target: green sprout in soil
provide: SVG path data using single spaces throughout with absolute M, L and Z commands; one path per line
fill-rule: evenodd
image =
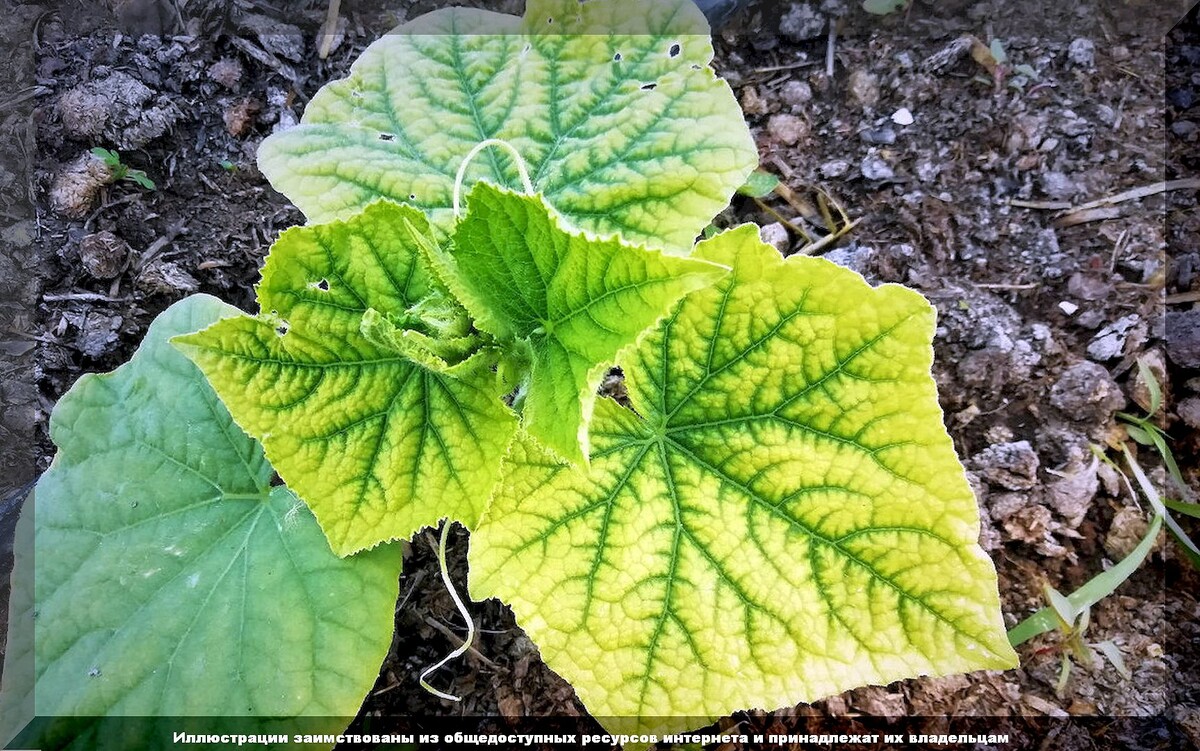
M 145 189 L 152 191 L 156 189 L 156 185 L 144 171 L 132 168 L 122 162 L 120 154 L 116 151 L 99 147 L 93 147 L 90 152 L 95 156 L 100 159 L 107 165 L 114 170 L 112 178 L 114 182 L 123 180 L 135 183 Z
M 1098 574 L 1070 595 L 1065 596 L 1048 583 L 1043 586 L 1048 605 L 1027 618 L 1008 632 L 1009 643 L 1015 647 L 1037 636 L 1055 630 L 1059 631 L 1062 660 L 1056 692 L 1060 697 L 1064 694 L 1071 672 L 1072 660 L 1088 666 L 1096 665 L 1092 648 L 1109 661 L 1122 676 L 1128 679 L 1131 675 L 1116 644 L 1109 640 L 1095 643 L 1086 642 L 1084 638 L 1089 625 L 1092 606 L 1109 596 L 1135 573 L 1153 549 L 1166 515 L 1158 493 L 1145 476 L 1132 454 L 1123 448 L 1128 465 L 1155 511 L 1145 535 L 1135 548 L 1117 564 Z M 1107 457 L 1101 457 L 1107 463 L 1120 471 Z M 1122 472 L 1122 476 L 1128 485 L 1128 477 Z
M 1147 412 L 1144 416 L 1119 411 L 1116 417 L 1126 424 L 1126 432 L 1132 440 L 1157 452 L 1175 489 L 1180 495 L 1181 500 L 1163 499 L 1160 503 L 1168 531 L 1179 545 L 1186 558 L 1196 567 L 1200 569 L 1200 549 L 1170 516 L 1168 509 L 1195 518 L 1200 517 L 1200 506 L 1191 500 L 1194 493 L 1184 480 L 1169 443 L 1170 437 L 1155 421 L 1163 405 L 1162 389 L 1155 375 L 1144 359 L 1139 358 L 1137 362 L 1141 379 L 1146 386 L 1149 401 Z M 1133 461 L 1128 450 L 1123 448 L 1127 456 Z M 1142 472 L 1139 466 L 1134 474 Z

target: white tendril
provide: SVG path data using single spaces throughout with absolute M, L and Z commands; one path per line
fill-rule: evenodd
M 456 218 L 461 216 L 460 198 L 466 171 L 471 161 L 485 148 L 494 146 L 506 149 L 513 158 L 517 166 L 525 192 L 531 194 L 535 192 L 525 162 L 518 151 L 508 142 L 501 139 L 485 139 L 472 148 L 464 158 L 458 170 L 455 180 L 452 198 L 453 211 Z
M 446 560 L 446 547 L 449 531 L 453 522 L 447 519 L 442 528 L 437 553 L 442 579 L 453 601 L 466 622 L 467 626 L 467 634 L 461 646 L 456 649 L 441 660 L 423 671 L 419 678 L 419 683 L 424 689 L 440 698 L 456 702 L 461 701 L 461 697 L 455 696 L 441 691 L 431 686 L 426 679 L 429 675 L 442 667 L 452 660 L 459 657 L 469 650 L 475 636 L 475 626 L 470 613 L 460 598 L 450 578 Z

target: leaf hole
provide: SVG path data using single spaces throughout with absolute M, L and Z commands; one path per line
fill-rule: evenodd
M 289 326 L 287 322 L 283 321 L 276 325 L 275 330 L 276 334 L 281 337 L 285 336 L 289 330 Z
M 387 141 L 389 142 L 394 140 L 395 138 L 394 134 L 386 133 L 379 133 L 379 140 L 383 141 Z
M 410 201 L 415 201 L 417 198 L 416 194 L 410 193 L 408 197 Z
M 645 91 L 651 91 L 655 89 L 659 85 L 655 82 L 651 82 L 641 85 L 641 89 Z
M 313 288 L 323 292 L 328 292 L 330 288 L 329 281 L 323 278 L 316 282 L 311 285 Z
M 554 19 L 552 18 L 554 17 L 548 17 L 546 22 L 548 25 L 553 24 Z
M 620 62 L 623 58 L 622 53 L 618 51 L 614 54 L 613 59 L 614 62 Z
M 522 55 L 526 55 L 530 52 L 532 48 L 532 44 L 526 43 L 522 51 Z
M 678 43 L 673 43 L 669 49 L 668 55 L 673 58 L 679 56 L 681 53 L 681 45 Z

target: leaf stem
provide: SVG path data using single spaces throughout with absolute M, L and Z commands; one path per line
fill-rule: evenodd
M 497 146 L 506 149 L 512 156 L 517 166 L 525 192 L 531 194 L 535 192 L 525 161 L 513 145 L 502 139 L 489 138 L 480 142 L 470 150 L 461 163 L 456 175 L 452 198 L 454 215 L 457 219 L 461 215 L 460 204 L 461 194 L 466 171 L 471 161 L 484 149 L 491 146 Z
M 441 691 L 431 686 L 426 679 L 429 675 L 442 667 L 452 660 L 462 655 L 470 649 L 475 637 L 475 626 L 470 614 L 457 592 L 451 580 L 446 561 L 446 546 L 450 528 L 454 522 L 448 519 L 443 525 L 437 549 L 437 556 L 443 581 L 453 601 L 466 622 L 467 626 L 467 634 L 461 645 L 437 663 L 425 669 L 419 677 L 419 683 L 426 690 L 442 699 L 457 702 L 461 701 L 461 697 L 455 696 Z

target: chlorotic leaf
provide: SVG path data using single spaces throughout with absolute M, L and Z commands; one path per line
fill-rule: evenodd
M 615 238 L 599 239 L 564 230 L 542 199 L 479 183 L 470 193 L 467 215 L 456 228 L 453 241 L 453 290 L 475 318 L 477 327 L 503 341 L 518 339 L 528 343 L 531 372 L 523 410 L 525 429 L 564 458 L 579 462 L 587 456 L 587 427 L 599 382 L 617 353 L 666 314 L 684 294 L 711 284 L 727 274 L 727 268 L 704 261 L 674 257 L 625 244 Z
M 572 223 L 584 229 L 686 254 L 704 225 L 723 208 L 757 163 L 757 152 L 732 91 L 709 67 L 713 52 L 705 19 L 691 0 L 646 3 L 639 0 L 529 0 L 525 19 L 475 9 L 449 8 L 420 17 L 373 43 L 352 67 L 349 78 L 323 86 L 307 106 L 301 125 L 267 138 L 258 153 L 261 169 L 313 222 L 346 217 L 382 196 L 430 211 L 438 227 L 449 230 L 456 172 L 470 151 L 485 140 L 500 139 L 514 147 L 527 165 L 534 187 Z M 491 148 L 474 158 L 466 174 L 467 186 L 482 179 L 515 188 L 522 186 L 516 161 L 504 150 Z
M 18 560 L 18 575 L 33 578 L 36 609 L 34 653 L 37 715 L 88 716 L 341 717 L 353 717 L 391 642 L 400 550 L 394 545 L 345 561 L 333 556 L 311 514 L 285 487 L 271 487 L 272 471 L 259 445 L 238 429 L 198 370 L 167 343 L 170 336 L 193 331 L 238 311 L 212 298 L 197 295 L 171 307 L 155 321 L 133 360 L 110 374 L 84 376 L 59 402 L 51 418 L 51 434 L 60 451 L 34 491 L 34 558 Z
M 714 287 L 692 293 L 658 329 L 619 358 L 636 414 L 604 399 L 596 405 L 590 474 L 558 464 L 526 439 L 515 444 L 492 505 L 473 537 L 470 566 L 471 595 L 508 601 L 547 663 L 573 685 L 587 708 L 613 731 L 668 732 L 696 726 L 740 708 L 790 706 L 858 686 L 917 676 L 1015 665 L 1001 620 L 994 568 L 977 544 L 978 510 L 941 419 L 930 369 L 934 312 L 918 294 L 898 286 L 868 287 L 859 276 L 818 258 L 780 258 L 748 225 L 700 243 L 695 256 L 734 267 L 733 276 Z
M 418 351 L 388 348 L 384 314 L 400 320 L 427 298 L 446 299 L 408 228 L 429 231 L 419 210 L 380 201 L 349 221 L 293 228 L 282 234 L 269 255 L 257 293 L 262 315 L 226 319 L 199 333 L 175 340 L 179 347 L 200 366 L 240 426 L 262 441 L 274 468 L 313 511 L 336 553 L 346 555 L 388 540 L 409 538 L 414 531 L 448 516 L 472 527 L 495 484 L 499 464 L 517 424 L 514 416 L 497 397 L 494 376 L 485 367 L 451 374 L 438 367 L 423 367 L 409 358 Z

